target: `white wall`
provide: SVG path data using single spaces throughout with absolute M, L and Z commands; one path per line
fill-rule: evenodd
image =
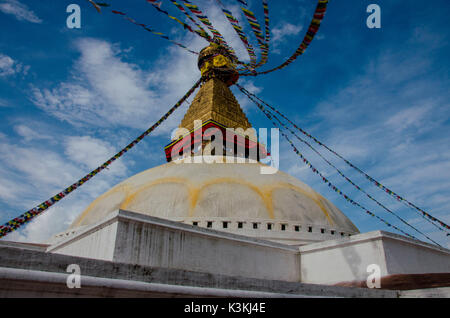
M 330 244 L 330 242 L 318 243 L 300 247 L 301 259 L 301 272 L 302 282 L 320 284 L 335 284 L 341 282 L 360 280 L 365 280 L 368 275 L 366 270 L 368 265 L 373 264 L 379 264 L 382 276 L 387 274 L 383 250 L 379 240 L 353 243 L 348 239 L 340 244 Z
M 300 247 L 301 269 L 302 282 L 320 284 L 335 284 L 345 282 L 353 282 L 366 281 L 371 272 L 367 273 L 367 266 L 373 264 L 379 265 L 382 277 L 393 274 L 415 274 L 438 273 L 450 273 L 450 250 L 441 249 L 433 245 L 409 239 L 405 237 L 387 232 L 376 231 L 353 236 L 342 241 L 329 241 Z
M 163 224 L 159 225 L 123 219 L 119 224 L 117 244 L 113 260 L 119 262 L 129 262 L 144 265 L 172 268 L 254 278 L 271 279 L 289 281 L 300 281 L 298 251 L 294 248 L 283 247 L 271 242 L 260 243 L 256 240 L 240 236 L 199 229 L 184 225 L 169 228 Z
M 114 256 L 115 244 L 117 233 L 117 222 L 105 221 L 107 222 L 91 227 L 86 230 L 76 234 L 68 239 L 50 247 L 47 251 L 49 252 L 67 255 L 77 256 L 102 260 L 107 260 L 112 261 Z
M 450 250 L 443 249 L 398 235 L 379 231 L 357 235 L 338 240 L 333 240 L 302 246 L 298 248 L 277 243 L 234 234 L 197 227 L 126 211 L 119 211 L 100 223 L 86 228 L 63 241 L 48 248 L 49 252 L 111 261 L 124 263 L 242 277 L 331 285 L 344 282 L 365 281 L 369 275 L 367 265 L 376 264 L 380 266 L 381 276 L 397 274 L 450 273 Z
M 56 246 L 51 247 L 48 251 L 62 254 L 108 260 L 116 262 L 177 269 L 251 278 L 256 278 L 287 281 L 300 281 L 299 251 L 295 248 L 271 242 L 192 226 L 125 211 L 120 211 L 100 224 L 87 228 L 84 232 L 78 233 L 71 239 Z
M 400 240 L 387 237 L 383 239 L 387 266 L 389 275 L 396 274 L 407 274 L 430 273 L 450 273 L 450 255 L 448 250 L 444 251 L 437 248 L 430 248 L 429 246 L 420 244 L 414 244 L 409 240 Z

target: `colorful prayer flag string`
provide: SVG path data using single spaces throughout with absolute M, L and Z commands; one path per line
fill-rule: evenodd
M 247 64 L 242 62 L 237 58 L 234 50 L 228 45 L 223 37 L 218 30 L 215 29 L 210 21 L 207 16 L 203 14 L 199 7 L 195 5 L 188 0 L 182 0 L 184 4 L 197 18 L 199 20 L 204 24 L 213 35 L 216 40 L 217 41 L 229 51 L 231 56 L 234 60 L 234 62 L 238 64 L 243 66 L 248 72 L 254 72 Z
M 262 65 L 267 62 L 268 56 L 268 21 L 269 23 L 268 16 L 268 6 L 266 2 L 264 6 L 264 0 L 263 2 L 264 10 L 265 14 L 266 28 L 266 37 L 263 37 L 260 25 L 255 16 L 253 12 L 245 8 L 241 7 L 241 11 L 242 10 L 256 38 L 260 48 L 261 52 L 261 61 L 254 66 L 256 68 Z
M 263 6 L 264 15 L 265 23 L 265 44 L 261 49 L 262 58 L 260 62 L 261 63 L 258 63 L 256 67 L 259 67 L 267 63 L 268 59 L 269 48 L 270 38 L 270 26 L 269 13 L 268 0 L 262 0 Z
M 198 30 L 194 30 L 187 24 L 183 22 L 177 18 L 171 15 L 166 11 L 162 9 L 161 8 L 161 3 L 158 3 L 157 0 L 145 0 L 149 3 L 158 11 L 164 14 L 170 18 L 171 19 L 179 23 L 185 29 L 192 33 L 196 34 L 200 36 L 209 42 L 213 41 L 212 40 L 210 36 L 203 30 L 205 29 Z M 171 2 L 175 2 L 177 7 L 180 5 L 174 1 Z M 184 10 L 185 15 L 187 12 Z M 196 21 L 192 19 L 194 22 Z
M 257 20 L 255 16 L 251 11 L 244 8 L 241 8 L 257 38 L 259 46 L 261 53 L 261 60 L 256 64 L 256 55 L 252 46 L 251 46 L 247 37 L 243 31 L 243 29 L 239 23 L 238 19 L 234 17 L 230 11 L 225 8 L 220 0 L 216 0 L 219 4 L 228 20 L 237 33 L 241 40 L 244 44 L 248 52 L 251 59 L 250 63 L 244 65 L 250 66 L 250 72 L 255 73 L 255 69 L 263 65 L 267 62 L 268 58 L 269 46 L 270 35 L 269 20 L 269 13 L 268 4 L 267 0 L 262 0 L 264 12 L 265 20 L 265 37 L 263 37 L 261 29 Z M 241 2 L 241 4 L 247 5 L 245 2 L 245 4 Z
M 187 0 L 183 0 L 184 4 L 202 23 L 206 26 L 216 39 L 218 39 L 219 43 L 227 48 L 235 59 L 237 61 L 239 60 L 238 59 L 235 54 L 235 51 L 228 45 L 223 37 L 219 31 L 215 29 L 210 21 L 207 16 L 203 14 L 203 13 L 199 8 L 198 6 Z
M 140 23 L 136 21 L 125 13 L 120 11 L 115 10 L 111 10 L 112 13 L 123 17 L 128 21 L 136 25 L 141 27 L 147 31 L 164 39 L 188 51 L 193 54 L 194 54 L 198 55 L 199 53 L 192 50 L 191 50 L 182 44 L 171 39 L 166 35 L 164 33 L 156 31 L 151 28 L 147 25 Z
M 185 16 L 199 28 L 199 30 L 195 30 L 198 34 L 207 39 L 208 43 L 212 41 L 212 39 L 209 35 L 197 21 L 188 13 L 182 5 L 177 2 L 173 0 L 170 1 L 185 15 Z
M 109 7 L 109 4 L 105 3 L 95 2 L 91 0 L 86 0 L 90 3 L 91 3 L 98 12 L 99 13 L 101 13 L 101 7 Z
M 331 189 L 343 197 L 347 201 L 363 210 L 367 214 L 373 217 L 375 217 L 382 222 L 387 226 L 392 228 L 413 239 L 417 239 L 417 238 L 385 220 L 372 212 L 359 203 L 352 199 L 341 190 L 333 184 L 316 168 L 315 168 L 299 150 L 280 127 L 280 132 L 283 136 L 288 142 L 294 151 L 311 170 L 321 178 L 324 183 L 328 185 Z M 245 95 L 258 106 L 258 107 L 274 125 L 275 127 L 279 127 L 273 120 L 271 114 L 267 112 L 263 106 L 253 98 L 250 94 L 246 94 L 245 90 L 238 86 Z M 437 242 L 436 244 L 440 246 Z
M 256 64 L 256 55 L 254 50 L 252 46 L 249 42 L 237 18 L 234 17 L 231 12 L 222 6 L 222 11 L 241 40 L 246 48 L 248 53 L 250 57 L 250 65 L 253 69 Z M 221 4 L 220 0 L 218 0 L 220 5 Z
M 199 79 L 194 85 L 173 107 L 152 126 L 123 149 L 100 166 L 73 184 L 51 198 L 32 209 L 0 226 L 0 238 L 17 229 L 30 221 L 35 217 L 39 215 L 74 191 L 110 165 L 111 164 L 122 156 L 158 127 L 163 122 L 177 109 L 181 106 L 184 101 L 199 87 L 203 79 Z
M 269 73 L 274 71 L 279 70 L 287 66 L 296 60 L 299 56 L 303 54 L 311 42 L 314 38 L 319 29 L 321 23 L 325 15 L 325 14 L 329 0 L 318 0 L 318 3 L 314 15 L 307 32 L 302 42 L 293 55 L 286 61 L 279 66 L 269 70 L 261 72 L 251 73 L 253 72 L 247 73 L 241 73 L 240 76 L 255 76 Z
M 260 25 L 253 12 L 247 9 L 242 7 L 241 9 L 246 17 L 260 45 L 263 45 L 264 39 Z
M 379 188 L 393 197 L 397 200 L 405 204 L 412 209 L 420 214 L 426 220 L 435 226 L 443 232 L 448 232 L 432 222 L 433 221 L 437 223 L 445 229 L 449 229 L 449 226 L 442 221 L 414 205 L 406 199 L 389 189 L 384 186 L 372 177 L 354 165 L 349 161 L 313 136 L 300 127 L 299 127 L 294 123 L 286 116 L 270 105 L 266 103 L 254 94 L 247 91 L 247 93 L 258 100 L 263 103 L 273 111 L 279 115 L 292 125 L 296 129 L 319 145 L 323 147 L 336 156 L 342 160 L 351 167 L 357 171 L 374 184 Z
M 192 50 L 191 50 L 184 45 L 169 38 L 168 36 L 161 32 L 156 31 L 151 28 L 147 25 L 139 23 L 130 17 L 125 13 L 121 11 L 115 10 L 111 10 L 112 13 L 123 17 L 128 21 L 132 23 L 141 27 L 147 31 L 164 39 L 184 49 L 193 54 L 199 55 L 197 54 L 199 53 Z M 100 13 L 100 7 L 109 7 L 110 5 L 106 3 L 93 2 L 92 0 L 87 0 L 94 6 L 96 10 Z
M 258 22 L 253 12 L 244 8 L 241 8 L 249 23 L 253 30 L 258 41 L 261 52 L 261 60 L 253 68 L 258 68 L 263 65 L 267 63 L 268 59 L 270 38 L 270 22 L 269 13 L 268 0 L 262 0 L 264 14 L 265 26 L 265 34 L 264 41 L 262 41 L 262 32 Z M 243 4 L 246 6 L 248 4 Z
M 273 114 L 269 109 L 264 108 L 264 111 L 269 113 L 283 128 L 287 130 L 295 137 L 301 142 L 307 146 L 314 152 L 323 160 L 330 166 L 336 170 L 341 177 L 342 177 L 359 191 L 365 194 L 365 195 L 379 206 L 389 213 L 393 215 L 404 224 L 423 236 L 433 243 L 439 246 L 439 244 L 421 231 L 415 227 L 411 225 L 405 220 L 380 202 L 355 183 L 348 177 L 339 169 L 327 159 L 316 149 L 312 145 L 302 138 L 296 134 L 293 130 L 288 127 L 275 115 L 275 111 L 272 110 Z M 267 106 L 271 109 L 274 109 L 274 108 L 251 93 L 241 86 L 237 84 L 238 88 L 245 94 L 248 96 L 250 95 L 254 97 Z M 262 104 L 261 107 L 264 107 Z

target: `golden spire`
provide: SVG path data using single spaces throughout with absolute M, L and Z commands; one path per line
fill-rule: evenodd
M 239 74 L 236 68 L 236 62 L 227 49 L 217 43 L 211 43 L 211 45 L 203 49 L 199 55 L 198 66 L 201 71 L 203 83 L 181 122 L 179 129 L 175 134 L 172 142 L 164 148 L 168 162 L 178 157 L 198 153 L 202 155 L 217 154 L 216 147 L 220 147 L 229 156 L 240 157 L 265 158 L 266 154 L 265 147 L 259 144 L 254 130 L 229 87 L 237 82 Z M 221 142 L 215 139 L 214 145 L 208 138 L 203 139 L 203 133 L 210 128 L 220 130 L 222 137 Z M 200 134 L 200 139 L 195 138 Z
M 181 123 L 180 127 L 185 128 L 190 131 L 194 128 L 194 120 L 200 120 L 205 123 L 209 120 L 213 120 L 226 127 L 227 128 L 241 128 L 245 130 L 252 127 L 236 99 L 230 89 L 224 82 L 217 78 L 211 78 L 204 83 L 195 97 L 184 117 Z
M 236 65 L 233 59 L 227 50 L 222 46 L 214 43 L 203 49 L 199 54 L 198 66 L 201 71 L 204 82 L 184 117 L 181 123 L 180 127 L 190 130 L 194 129 L 194 120 L 201 120 L 205 122 L 211 119 L 228 128 L 241 128 L 246 131 L 251 125 L 229 87 L 237 82 L 239 75 L 236 69 Z

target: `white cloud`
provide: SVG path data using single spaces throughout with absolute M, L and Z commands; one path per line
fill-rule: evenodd
M 241 80 L 240 85 L 243 87 L 248 91 L 253 94 L 258 94 L 262 92 L 263 88 L 261 87 L 257 87 L 252 80 Z
M 9 102 L 5 99 L 0 98 L 0 107 L 9 107 L 11 106 Z
M 58 147 L 50 148 L 46 143 L 39 147 L 22 146 L 10 144 L 5 140 L 0 140 L 0 147 L 2 151 L 0 155 L 0 197 L 2 201 L 17 210 L 16 214 L 20 214 L 42 202 L 60 191 L 101 164 L 115 152 L 112 146 L 106 142 L 92 137 L 82 136 L 62 136 L 58 140 L 64 151 L 64 155 L 58 152 Z M 80 188 L 62 201 L 35 219 L 21 231 L 13 233 L 8 236 L 8 240 L 14 240 L 40 242 L 48 240 L 53 234 L 63 231 L 87 205 L 118 182 L 127 172 L 127 167 L 119 159 L 94 179 L 86 183 Z
M 420 129 L 423 124 L 429 116 L 432 109 L 432 105 L 428 104 L 424 104 L 426 105 L 417 106 L 398 112 L 387 120 L 386 125 L 388 125 L 398 132 L 409 128 Z
M 0 55 L 0 76 L 5 76 L 12 75 L 16 73 L 16 70 L 14 66 L 15 63 L 13 59 L 8 56 L 1 54 Z
M 76 163 L 80 164 L 89 169 L 94 169 L 103 164 L 106 160 L 114 155 L 117 151 L 107 142 L 88 136 L 77 136 L 75 137 L 67 137 L 65 143 L 65 152 L 66 156 Z M 120 161 L 110 165 L 111 174 L 123 176 L 126 172 L 126 166 Z
M 83 136 L 58 137 L 59 145 L 64 147 L 64 155 L 60 154 L 56 151 L 48 150 L 45 143 L 38 147 L 23 146 L 11 144 L 4 142 L 0 144 L 2 151 L 0 154 L 0 161 L 5 169 L 17 172 L 28 181 L 30 189 L 42 189 L 41 187 L 58 191 L 62 187 L 74 182 L 76 178 L 81 176 L 88 172 L 87 170 L 95 168 L 100 165 L 110 157 L 115 154 L 114 148 L 106 142 L 92 137 Z M 111 167 L 110 171 L 105 171 L 104 174 L 114 178 L 125 174 L 127 168 L 120 161 L 116 161 Z M 8 179 L 4 178 L 1 182 Z
M 274 54 L 280 54 L 283 52 L 282 51 L 279 47 L 282 43 L 286 42 L 286 38 L 290 36 L 295 36 L 299 34 L 303 29 L 303 26 L 298 26 L 285 22 L 284 23 L 276 27 L 271 30 L 272 37 L 271 39 L 272 45 L 271 43 L 272 48 L 271 52 Z
M 171 107 L 177 102 L 196 81 L 201 76 L 196 66 L 196 57 L 188 55 L 178 48 L 169 48 L 168 53 L 164 58 L 156 62 L 156 67 L 151 70 L 143 70 L 136 65 L 125 61 L 121 58 L 122 52 L 119 47 L 105 41 L 87 38 L 76 41 L 76 47 L 80 54 L 80 58 L 75 62 L 72 72 L 74 74 L 70 81 L 64 82 L 53 88 L 46 88 L 32 87 L 32 101 L 39 107 L 60 119 L 75 125 L 82 125 L 106 127 L 114 127 L 119 126 L 145 129 L 155 122 Z M 155 133 L 168 132 L 168 126 L 175 127 L 181 120 L 181 116 L 178 111 Z M 202 46 L 201 40 L 193 40 L 192 45 Z
M 304 26 L 300 26 L 294 25 L 286 22 L 280 25 L 279 25 L 272 30 L 272 40 L 275 45 L 283 41 L 286 37 L 298 35 L 302 30 Z
M 135 64 L 126 61 L 126 51 L 117 46 L 102 40 L 84 38 L 77 41 L 75 46 L 80 54 L 79 59 L 74 63 L 72 71 L 73 77 L 58 85 L 51 87 L 32 87 L 32 100 L 36 105 L 60 119 L 75 125 L 82 125 L 110 127 L 121 126 L 142 129 L 148 128 L 152 124 L 183 96 L 199 77 L 200 73 L 196 66 L 197 56 L 188 53 L 175 46 L 169 47 L 163 57 L 156 61 L 151 69 L 144 69 Z M 220 31 L 242 60 L 248 60 L 248 55 L 240 39 L 216 4 L 208 1 L 202 6 L 204 13 L 213 20 L 214 27 Z M 186 105 L 171 116 L 154 134 L 159 134 L 163 133 L 167 134 L 179 124 L 186 109 Z M 180 38 L 180 42 L 189 43 L 189 47 L 198 51 L 207 45 L 206 41 L 194 35 L 184 33 Z M 244 22 L 241 12 L 237 6 L 231 6 L 231 11 Z
M 238 101 L 242 109 L 246 111 L 251 107 L 255 106 L 256 107 L 254 103 L 236 88 L 232 88 Z M 253 80 L 245 79 L 240 79 L 239 84 L 251 93 L 256 94 L 260 94 L 263 90 L 263 88 L 255 85 Z
M 19 63 L 10 57 L 6 55 L 0 53 L 0 77 L 4 77 L 11 76 L 17 74 L 22 74 L 26 75 L 29 69 L 29 66 L 24 66 L 23 64 Z M 1 100 L 0 103 L 1 105 Z
M 317 34 L 314 39 L 317 40 L 321 40 L 325 39 L 325 35 L 322 33 L 318 34 Z
M 32 128 L 28 125 L 21 124 L 16 126 L 15 125 L 14 129 L 17 134 L 22 137 L 24 141 L 28 142 L 36 140 L 51 140 L 54 139 L 50 136 L 46 135 L 41 132 L 36 131 L 38 130 Z
M 17 20 L 22 21 L 27 21 L 33 23 L 42 23 L 42 20 L 31 10 L 28 7 L 17 0 L 3 0 L 0 4 L 0 11 L 6 14 L 10 14 L 14 16 Z
M 37 148 L 24 147 L 4 143 L 1 146 L 3 151 L 0 154 L 0 160 L 7 166 L 25 175 L 30 182 L 31 183 L 36 186 L 39 184 L 45 184 L 49 186 L 56 186 L 64 184 L 68 184 L 73 180 L 75 176 L 80 174 L 80 170 L 69 164 L 68 162 L 57 153 Z
M 64 204 L 52 207 L 34 219 L 21 231 L 17 231 L 13 232 L 7 236 L 7 240 L 12 241 L 21 242 L 44 243 L 48 242 L 51 236 L 66 230 L 75 219 L 80 212 L 80 207 L 82 210 L 85 206 L 84 200 L 79 200 L 84 197 L 79 195 L 77 197 L 67 198 Z
M 20 191 L 21 188 L 20 184 L 17 183 L 12 180 L 7 179 L 4 177 L 2 173 L 0 173 L 1 178 L 0 185 L 0 198 L 3 200 L 10 200 L 15 198 Z
M 147 89 L 146 75 L 135 65 L 124 62 L 119 57 L 120 51 L 116 52 L 113 46 L 105 41 L 90 39 L 83 39 L 77 42 L 77 48 L 81 54 L 80 59 L 75 63 L 73 71 L 74 75 L 72 81 L 63 83 L 52 89 L 42 89 L 33 87 L 33 100 L 40 107 L 61 119 L 76 125 L 80 123 L 101 126 L 116 125 L 144 127 L 143 119 L 148 119 L 148 114 L 155 108 L 154 97 L 151 91 Z

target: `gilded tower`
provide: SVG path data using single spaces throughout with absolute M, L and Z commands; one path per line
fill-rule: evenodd
M 229 87 L 236 83 L 239 78 L 239 74 L 236 67 L 237 63 L 234 58 L 226 48 L 216 43 L 212 43 L 200 52 L 198 62 L 203 81 L 202 85 L 180 124 L 175 140 L 165 148 L 167 160 L 171 161 L 177 157 L 193 154 L 200 146 L 205 154 L 211 154 L 211 140 L 207 139 L 213 130 L 220 130 L 223 137 L 223 146 L 224 154 L 259 159 L 266 156 L 266 149 L 259 144 L 256 135 L 249 121 Z M 197 121 L 201 121 L 200 126 L 194 126 Z M 205 131 L 207 131 L 206 136 L 207 142 L 205 140 Z M 217 149 L 217 145 L 213 149 Z

